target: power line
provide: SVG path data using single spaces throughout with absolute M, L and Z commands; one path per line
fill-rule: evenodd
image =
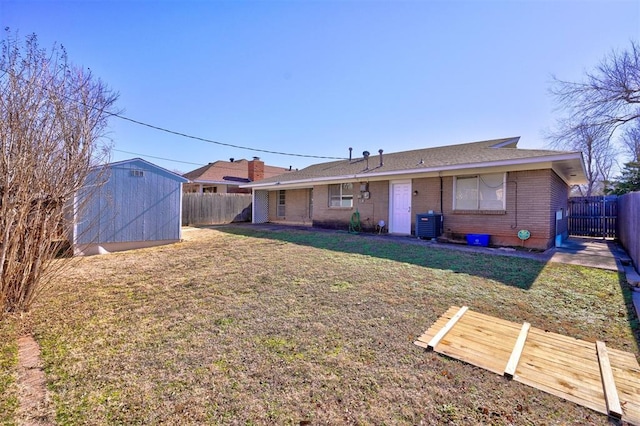
M 139 125 L 148 127 L 156 130 L 183 137 L 213 144 L 252 151 L 280 155 L 310 158 L 324 159 L 343 160 L 343 157 L 333 157 L 291 153 L 254 148 L 221 142 L 201 137 L 191 135 L 181 132 L 175 131 L 136 120 L 116 113 L 109 114 L 110 115 Z
M 106 113 L 110 116 L 116 117 L 133 123 L 167 133 L 190 139 L 197 140 L 204 142 L 233 148 L 278 155 L 290 156 L 306 158 L 341 160 L 346 159 L 342 157 L 319 156 L 314 155 L 291 153 L 247 147 L 213 140 L 176 131 L 147 123 L 127 117 L 117 113 Z M 68 97 L 64 95 L 60 95 L 66 99 L 92 109 L 98 109 L 98 108 Z M 7 70 L 0 68 L 3 73 L 25 80 L 22 76 L 17 76 Z M 43 90 L 48 90 L 48 87 L 42 86 Z
M 156 156 L 133 152 L 112 148 L 112 151 L 129 154 L 145 158 L 150 158 L 173 162 L 185 164 L 194 165 L 202 167 L 207 165 L 207 164 L 191 162 L 184 161 L 171 159 L 163 157 Z M 233 162 L 229 162 L 227 166 L 220 164 L 216 164 L 216 169 L 221 170 L 228 170 L 234 172 L 242 171 L 237 167 L 231 167 L 230 165 L 235 163 L 239 163 L 240 160 L 236 160 Z M 284 167 L 272 166 L 266 165 L 269 167 L 277 169 L 282 169 L 282 173 L 286 173 L 288 171 L 293 171 L 290 169 L 288 170 Z M 217 160 L 223 162 L 225 160 Z M 241 160 L 248 161 L 246 159 Z M 208 163 L 210 165 L 214 163 Z

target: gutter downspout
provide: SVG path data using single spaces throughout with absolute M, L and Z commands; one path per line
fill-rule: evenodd
M 440 231 L 440 235 L 442 235 L 444 230 L 444 223 L 443 202 L 443 179 L 441 173 L 442 172 L 439 172 L 440 186 L 440 213 L 442 218 L 440 222 L 440 227 L 441 227 Z

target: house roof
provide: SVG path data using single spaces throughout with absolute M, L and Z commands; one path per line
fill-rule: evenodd
M 210 183 L 224 183 L 237 184 L 240 182 L 250 182 L 248 169 L 249 161 L 245 159 L 229 161 L 220 160 L 208 164 L 204 166 L 184 174 L 182 176 L 193 182 Z M 290 171 L 288 168 L 271 166 L 264 164 L 264 178 L 270 178 Z
M 581 153 L 572 151 L 517 149 L 518 137 L 492 140 L 390 153 L 370 153 L 368 160 L 361 157 L 316 164 L 300 170 L 241 186 L 247 188 L 266 189 L 290 187 L 307 187 L 320 183 L 329 183 L 341 181 L 380 180 L 435 176 L 455 175 L 494 171 L 526 170 L 552 168 L 567 184 L 577 184 L 585 182 L 585 171 Z

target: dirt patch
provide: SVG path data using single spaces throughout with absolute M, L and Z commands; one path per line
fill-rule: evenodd
M 40 348 L 37 342 L 29 335 L 18 338 L 18 374 L 19 424 L 27 426 L 36 426 L 53 425 L 50 402 L 47 393 L 45 378 L 42 361 L 40 357 Z

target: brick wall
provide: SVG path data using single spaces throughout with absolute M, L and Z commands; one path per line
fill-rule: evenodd
M 412 184 L 412 191 L 417 191 L 417 195 L 412 195 L 412 233 L 415 228 L 415 214 L 429 212 L 443 213 L 443 230 L 447 236 L 464 239 L 466 234 L 475 233 L 489 234 L 492 245 L 518 246 L 523 245 L 529 248 L 546 249 L 552 246 L 555 240 L 555 212 L 561 208 L 566 212 L 567 205 L 568 187 L 551 169 L 530 171 L 513 172 L 507 173 L 506 196 L 506 211 L 465 212 L 453 211 L 453 177 L 442 177 L 442 205 L 440 177 L 413 179 Z M 389 181 L 368 182 L 369 199 L 358 199 L 360 184 L 354 184 L 354 206 L 350 208 L 329 208 L 328 185 L 315 186 L 313 190 L 313 225 L 333 229 L 348 229 L 352 214 L 357 210 L 360 214 L 362 227 L 366 230 L 374 230 L 379 220 L 389 223 Z M 304 215 L 308 213 L 308 190 L 286 190 L 286 219 L 276 218 L 277 191 L 269 191 L 269 221 L 276 221 L 298 223 Z M 522 229 L 530 230 L 531 238 L 523 244 L 516 234 Z M 560 232 L 566 231 L 566 216 L 560 224 Z
M 562 207 L 566 208 L 568 189 L 562 180 L 550 169 L 530 171 L 512 172 L 507 174 L 506 208 L 505 212 L 453 212 L 453 177 L 443 177 L 443 210 L 444 232 L 453 237 L 464 238 L 465 234 L 474 233 L 490 234 L 490 244 L 510 246 L 523 246 L 528 248 L 547 249 L 553 245 L 555 237 L 555 211 Z M 436 200 L 433 189 L 426 189 L 425 210 L 439 211 L 439 179 L 433 178 L 421 184 L 438 188 L 438 196 Z M 516 234 L 522 229 L 530 230 L 531 238 L 523 243 Z M 418 202 L 416 206 L 423 207 Z
M 254 159 L 248 162 L 248 179 L 252 182 L 258 181 L 264 179 L 264 162 L 255 156 Z
M 333 229 L 348 229 L 352 214 L 357 211 L 360 213 L 361 226 L 366 230 L 374 230 L 379 221 L 384 220 L 388 225 L 389 205 L 389 181 L 368 182 L 369 199 L 357 199 L 359 192 L 360 186 L 359 182 L 354 184 L 354 204 L 352 208 L 329 208 L 328 185 L 323 185 L 314 187 L 314 201 L 313 222 L 314 226 Z
M 269 191 L 269 222 L 276 222 L 302 224 L 311 224 L 309 208 L 310 189 L 287 189 L 285 192 L 285 217 L 277 217 L 278 195 L 278 191 Z

